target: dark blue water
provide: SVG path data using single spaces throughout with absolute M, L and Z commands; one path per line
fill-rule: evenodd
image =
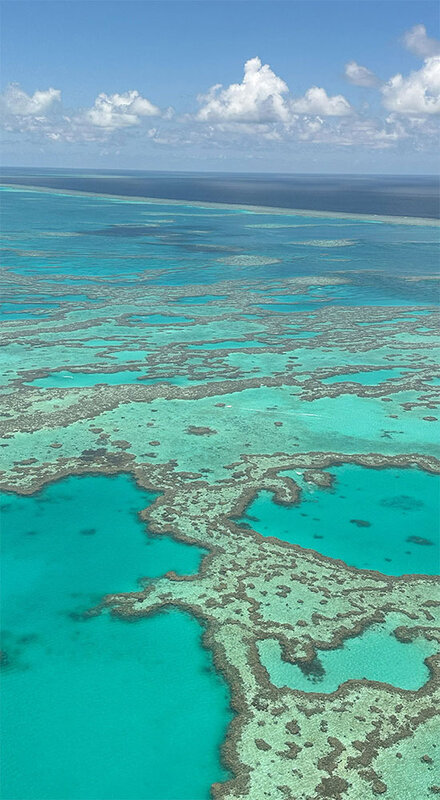
M 248 174 L 133 171 L 36 169 L 11 167 L 1 169 L 3 182 L 104 194 L 225 203 L 365 214 L 408 216 L 440 218 L 439 178 L 435 176 L 317 175 Z

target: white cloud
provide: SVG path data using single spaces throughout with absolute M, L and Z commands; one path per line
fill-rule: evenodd
M 355 60 L 348 62 L 345 66 L 345 77 L 352 84 L 363 87 L 374 87 L 378 85 L 380 81 L 374 73 L 366 67 L 358 64 Z
M 257 56 L 245 62 L 243 82 L 239 84 L 232 84 L 225 89 L 220 83 L 212 87 L 207 94 L 198 96 L 199 101 L 202 105 L 197 115 L 198 120 L 217 124 L 236 123 L 259 126 L 274 123 L 289 124 L 295 114 L 317 114 L 327 116 L 343 116 L 352 112 L 351 106 L 342 95 L 328 96 L 324 88 L 314 87 L 310 88 L 303 97 L 295 100 L 289 97 L 289 89 L 285 81 L 275 74 L 269 65 L 262 65 L 261 60 Z
M 61 94 L 60 90 L 50 88 L 46 90 L 36 90 L 33 95 L 29 95 L 21 89 L 19 85 L 14 83 L 9 85 L 2 94 L 1 99 L 1 105 L 4 113 L 22 117 L 42 114 L 49 110 L 53 103 L 61 100 Z
M 313 114 L 327 116 L 344 116 L 351 113 L 352 109 L 349 103 L 343 95 L 328 96 L 325 90 L 319 87 L 311 87 L 301 99 L 291 101 L 291 107 L 294 112 L 302 114 Z
M 107 129 L 109 131 L 132 126 L 140 123 L 142 117 L 160 116 L 161 112 L 159 108 L 151 103 L 149 100 L 141 96 L 138 91 L 133 90 L 122 94 L 117 93 L 110 95 L 103 93 L 99 94 L 94 103 L 93 107 L 86 112 L 85 117 L 91 124 L 99 128 Z
M 232 84 L 224 89 L 221 84 L 214 85 L 206 95 L 200 95 L 198 99 L 202 105 L 196 117 L 202 121 L 227 121 L 261 123 L 281 121 L 287 121 L 289 117 L 289 109 L 284 97 L 288 92 L 288 88 L 285 82 L 273 72 L 269 65 L 262 65 L 261 60 L 257 56 L 245 62 L 243 82 L 239 84 Z
M 263 152 L 270 152 L 274 145 L 289 149 L 302 143 L 314 146 L 377 150 L 389 149 L 402 143 L 422 149 L 436 144 L 434 118 L 417 118 L 395 114 L 389 114 L 386 120 L 353 114 L 342 116 L 327 116 L 312 114 L 292 114 L 289 123 L 242 123 L 230 122 L 201 125 L 189 116 L 176 127 L 170 129 L 164 126 L 149 129 L 148 136 L 157 146 L 179 148 L 193 147 L 200 153 L 242 152 L 256 158 Z
M 163 111 L 135 90 L 120 94 L 109 95 L 102 93 L 97 96 L 92 107 L 87 109 L 75 109 L 68 113 L 64 112 L 60 102 L 61 92 L 51 88 L 44 91 L 35 91 L 33 95 L 28 95 L 15 83 L 8 87 L 0 98 L 3 128 L 7 131 L 37 135 L 52 141 L 79 142 L 101 142 L 111 138 L 116 139 L 118 133 L 139 125 L 143 118 L 159 116 L 169 120 L 172 116 L 172 108 Z
M 313 86 L 301 97 L 292 97 L 285 81 L 275 74 L 271 67 L 254 58 L 246 62 L 242 82 L 223 87 L 219 84 L 199 98 L 200 106 L 198 113 L 174 117 L 172 109 L 161 109 L 135 90 L 112 94 L 100 93 L 89 108 L 63 109 L 60 100 L 60 91 L 52 88 L 29 95 L 16 85 L 8 87 L 2 98 L 3 126 L 18 142 L 24 137 L 40 146 L 58 147 L 77 144 L 106 146 L 112 151 L 136 141 L 140 147 L 150 142 L 152 147 L 166 147 L 178 154 L 185 146 L 206 153 L 218 152 L 219 157 L 233 149 L 253 157 L 274 147 L 294 148 L 300 143 L 319 146 L 379 149 L 397 146 L 420 149 L 435 146 L 437 133 L 435 112 L 440 111 L 440 57 L 429 56 L 422 67 L 407 76 L 396 75 L 380 87 L 383 102 L 382 117 L 372 118 L 367 106 L 355 110 L 343 95 L 328 95 L 324 88 Z M 360 85 L 372 85 L 377 79 L 371 71 L 353 61 L 345 66 L 348 79 Z
M 297 140 L 318 145 L 331 145 L 348 148 L 367 147 L 371 149 L 384 149 L 395 145 L 398 141 L 408 137 L 404 127 L 399 121 L 394 120 L 387 124 L 379 120 L 352 115 L 341 117 L 334 117 L 306 116 L 298 117 L 291 131 L 292 141 Z
M 428 58 L 440 54 L 440 41 L 433 38 L 428 37 L 425 26 L 422 24 L 418 24 L 404 34 L 403 41 L 408 50 L 422 58 Z
M 440 113 L 440 56 L 433 56 L 426 59 L 423 67 L 419 70 L 411 72 L 408 77 L 403 77 L 400 73 L 395 75 L 382 87 L 383 103 L 388 110 L 403 114 L 433 114 Z

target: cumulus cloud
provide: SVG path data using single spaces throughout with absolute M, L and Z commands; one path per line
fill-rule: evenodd
M 373 119 L 367 107 L 355 110 L 342 94 L 328 95 L 324 87 L 312 86 L 299 98 L 291 94 L 286 82 L 257 57 L 246 61 L 242 83 L 213 86 L 206 94 L 199 96 L 200 107 L 197 113 L 174 117 L 171 109 L 161 109 L 136 90 L 112 94 L 100 93 L 88 108 L 63 109 L 60 90 L 51 88 L 27 94 L 17 85 L 8 86 L 1 99 L 4 128 L 10 133 L 31 139 L 40 146 L 49 143 L 54 147 L 60 144 L 97 144 L 114 150 L 135 139 L 140 143 L 151 142 L 152 146 L 167 147 L 179 153 L 179 148 L 190 147 L 201 153 L 217 151 L 219 158 L 230 149 L 243 151 L 252 158 L 276 144 L 288 148 L 302 143 L 343 147 L 381 149 L 400 145 L 420 149 L 435 146 L 438 127 L 435 113 L 440 111 L 440 56 L 429 55 L 421 68 L 405 76 L 398 74 L 382 84 L 370 70 L 352 61 L 346 65 L 345 72 L 349 82 L 363 86 L 378 86 L 386 110 Z
M 430 37 L 428 37 L 425 26 L 421 24 L 416 25 L 404 34 L 403 39 L 404 45 L 414 54 L 422 58 L 428 58 L 433 56 L 440 55 L 440 41 Z
M 9 85 L 2 94 L 1 99 L 1 105 L 4 113 L 22 117 L 43 114 L 49 110 L 53 103 L 61 100 L 61 91 L 57 89 L 51 88 L 44 90 L 36 90 L 32 96 L 23 91 L 19 85 L 14 83 Z
M 326 116 L 343 116 L 351 113 L 351 106 L 342 95 L 328 96 L 325 90 L 319 87 L 311 87 L 302 98 L 292 99 L 289 94 L 289 89 L 285 81 L 275 74 L 269 65 L 262 65 L 260 58 L 256 57 L 245 62 L 243 83 L 232 84 L 225 89 L 220 83 L 212 87 L 207 94 L 198 96 L 201 107 L 197 115 L 198 120 L 214 123 L 243 123 L 247 124 L 290 123 L 294 114 L 318 114 Z
M 141 96 L 138 91 L 133 90 L 122 94 L 117 93 L 110 95 L 103 93 L 99 94 L 94 103 L 93 107 L 88 110 L 85 115 L 86 119 L 93 125 L 110 131 L 139 124 L 142 117 L 160 116 L 161 112 L 159 108 L 151 103 L 149 100 Z
M 244 75 L 242 83 L 232 84 L 225 89 L 220 83 L 212 87 L 207 94 L 198 96 L 201 107 L 197 115 L 198 119 L 202 121 L 229 121 L 262 123 L 280 121 L 287 121 L 289 117 L 289 109 L 284 97 L 288 92 L 288 88 L 285 82 L 273 72 L 269 65 L 262 65 L 261 60 L 257 56 L 245 62 Z
M 102 142 L 111 138 L 115 139 L 120 132 L 140 125 L 143 118 L 159 117 L 170 119 L 172 115 L 172 108 L 163 111 L 135 90 L 109 95 L 105 93 L 99 94 L 90 108 L 76 109 L 66 113 L 60 103 L 61 95 L 60 91 L 52 88 L 44 91 L 36 90 L 33 95 L 28 95 L 15 83 L 8 87 L 0 98 L 3 128 L 11 132 L 35 134 L 52 141 L 79 142 Z
M 343 95 L 328 96 L 325 90 L 319 87 L 311 87 L 302 98 L 291 101 L 291 107 L 294 112 L 302 114 L 313 114 L 327 116 L 344 116 L 353 112 L 350 104 Z
M 433 56 L 426 59 L 422 68 L 412 72 L 406 78 L 399 73 L 394 76 L 382 87 L 383 103 L 388 110 L 402 114 L 433 114 L 440 113 L 440 56 Z
M 374 73 L 366 67 L 358 64 L 355 60 L 348 62 L 345 66 L 345 76 L 348 81 L 354 85 L 365 87 L 374 87 L 378 85 L 380 81 Z

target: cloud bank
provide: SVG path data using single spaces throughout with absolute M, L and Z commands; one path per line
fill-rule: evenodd
M 349 84 L 370 89 L 371 102 L 358 108 L 343 94 L 331 94 L 322 86 L 313 85 L 302 93 L 293 91 L 271 65 L 265 64 L 256 56 L 245 61 L 241 81 L 224 86 L 220 82 L 198 95 L 196 109 L 177 116 L 171 108 L 163 109 L 136 89 L 110 94 L 101 92 L 87 108 L 67 109 L 63 107 L 60 88 L 37 89 L 30 95 L 17 84 L 10 84 L 0 97 L 3 127 L 9 134 L 40 143 L 96 143 L 117 148 L 134 138 L 163 147 L 176 148 L 190 146 L 215 149 L 219 152 L 232 147 L 257 154 L 258 148 L 297 143 L 378 149 L 394 147 L 401 142 L 418 150 L 435 145 L 438 134 L 437 118 L 440 111 L 440 43 L 427 35 L 424 25 L 416 25 L 403 36 L 403 45 L 424 63 L 406 75 L 398 73 L 382 82 L 372 70 L 352 60 L 345 64 L 345 78 Z M 303 84 L 303 76 L 294 76 L 296 81 Z

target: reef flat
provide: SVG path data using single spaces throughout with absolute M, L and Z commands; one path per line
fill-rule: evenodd
M 66 544 L 65 558 L 90 558 L 100 571 L 88 570 L 84 590 L 74 586 L 80 578 L 67 574 L 53 595 L 52 621 L 42 626 L 42 642 L 64 613 L 77 627 L 74 636 L 87 628 L 91 653 L 94 642 L 130 627 L 130 648 L 143 650 L 143 631 L 163 618 L 166 641 L 189 638 L 188 663 L 209 671 L 209 663 L 196 658 L 197 633 L 188 629 L 196 619 L 202 625 L 204 655 L 213 659 L 219 684 L 201 683 L 200 703 L 220 703 L 214 712 L 200 706 L 196 680 L 192 697 L 201 724 L 193 730 L 212 744 L 209 756 L 201 751 L 179 799 L 362 800 L 381 795 L 389 800 L 440 793 L 436 726 L 440 684 L 440 593 L 436 566 L 438 565 L 439 431 L 437 230 L 430 220 L 385 220 L 296 212 L 294 225 L 286 224 L 286 211 L 4 189 L 2 311 L 3 406 L 0 413 L 1 486 L 12 512 L 3 516 L 15 584 L 23 579 L 4 649 L 5 686 L 9 680 L 9 725 L 13 726 L 14 693 L 19 694 L 23 663 L 33 660 L 33 639 L 14 632 L 27 618 L 30 635 L 35 574 L 24 571 L 21 579 L 20 558 L 48 559 L 42 540 L 44 499 L 50 491 L 58 498 L 53 535 L 63 535 L 64 518 L 73 520 L 82 545 Z M 134 800 L 176 800 L 172 760 L 158 732 L 157 761 L 139 764 L 139 749 L 124 757 L 139 779 L 125 794 Z M 16 737 L 8 797 L 24 796 L 16 772 L 25 769 L 31 743 L 24 729 Z M 111 531 L 136 534 L 122 512 L 139 513 L 148 543 L 145 558 Z M 43 773 L 27 777 L 34 800 L 60 798 L 60 783 L 48 787 Z M 157 694 L 163 695 L 159 669 L 153 658 L 141 667 Z M 102 783 L 92 800 L 120 798 L 121 788 Z M 123 566 L 107 565 L 105 531 Z M 191 710 L 167 707 L 161 714 L 175 715 L 191 724 Z M 86 781 L 73 789 L 72 800 L 92 798 Z M 55 644 L 40 652 L 41 664 L 55 664 Z M 131 698 L 140 720 L 151 697 Z M 13 513 L 26 515 L 13 544 Z M 69 500 L 68 481 L 86 481 Z M 99 758 L 88 765 L 90 781 L 96 782 Z M 38 674 L 28 674 L 28 692 L 37 691 Z M 51 720 L 53 738 L 62 734 L 62 721 Z M 94 520 L 96 503 L 103 509 L 104 521 Z M 139 507 L 127 486 L 139 491 Z M 99 714 L 92 734 L 99 739 Z M 122 725 L 124 708 L 114 712 Z

